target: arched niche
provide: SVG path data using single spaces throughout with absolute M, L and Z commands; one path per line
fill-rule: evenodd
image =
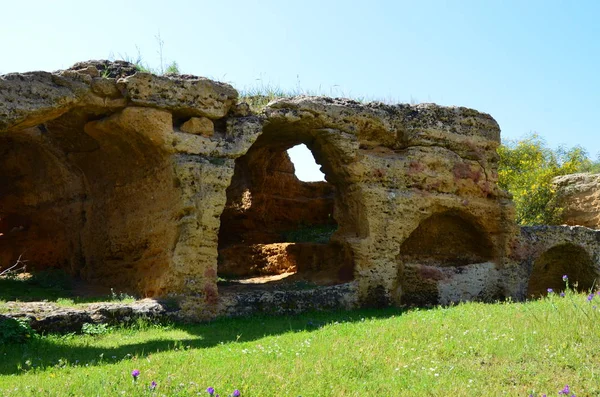
M 446 267 L 451 266 L 459 266 L 490 261 L 495 257 L 493 244 L 487 234 L 470 215 L 457 211 L 448 211 L 434 214 L 423 221 L 419 225 L 402 244 L 400 251 L 401 258 L 407 263 L 417 263 L 426 265 Z
M 26 270 L 32 272 L 49 269 L 60 269 L 77 276 L 83 264 L 80 233 L 84 220 L 84 204 L 87 194 L 80 170 L 69 163 L 64 155 L 53 146 L 44 129 L 35 127 L 25 130 L 11 132 L 0 135 L 0 268 L 5 269 L 13 264 L 20 258 L 26 266 Z
M 32 129 L 9 132 L 0 137 L 0 234 L 0 260 L 10 263 L 22 253 L 29 269 L 61 268 L 88 282 L 80 289 L 86 294 L 93 290 L 110 292 L 110 288 L 148 296 L 161 295 L 177 231 L 172 226 L 178 210 L 178 193 L 174 187 L 173 162 L 166 139 L 173 130 L 171 113 L 153 109 L 132 107 L 112 114 L 94 113 L 76 109 Z
M 570 243 L 556 245 L 540 255 L 534 262 L 528 285 L 528 296 L 539 296 L 547 294 L 549 288 L 557 292 L 565 289 L 565 283 L 562 279 L 563 275 L 567 275 L 569 281 L 569 285 L 580 291 L 589 291 L 595 284 L 598 275 L 596 268 L 592 259 L 588 253 L 583 247 Z

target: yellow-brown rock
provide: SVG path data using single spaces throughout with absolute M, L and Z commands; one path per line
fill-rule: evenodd
M 196 134 L 201 135 L 207 137 L 212 137 L 214 133 L 214 126 L 213 122 L 209 119 L 205 117 L 191 117 L 190 119 L 183 123 L 181 127 L 181 131 L 192 134 Z
M 600 229 L 600 174 L 578 173 L 558 177 L 553 180 L 554 189 L 556 190 L 556 203 L 561 209 L 561 219 L 563 224 L 584 226 L 595 229 Z
M 462 107 L 443 107 L 432 104 L 408 105 L 364 104 L 349 100 L 305 96 L 276 100 L 256 114 L 237 102 L 238 94 L 231 86 L 195 76 L 156 76 L 135 71 L 135 66 L 125 62 L 89 61 L 55 73 L 38 72 L 0 76 L 0 267 L 6 267 L 22 254 L 32 269 L 61 268 L 78 277 L 152 297 L 171 296 L 179 299 L 182 310 L 193 319 L 265 311 L 277 313 L 323 308 L 397 304 L 434 304 L 476 299 L 523 298 L 540 287 L 529 282 L 532 274 L 544 284 L 565 266 L 559 259 L 577 251 L 583 264 L 577 270 L 583 279 L 598 273 L 593 236 L 577 231 L 518 230 L 510 197 L 498 188 L 497 162 L 501 131 L 492 116 Z M 299 182 L 286 150 L 300 143 L 308 146 L 326 176 L 326 182 Z M 247 277 L 264 277 L 259 284 L 248 282 Z M 538 273 L 547 263 L 554 271 Z M 224 276 L 237 277 L 218 284 Z

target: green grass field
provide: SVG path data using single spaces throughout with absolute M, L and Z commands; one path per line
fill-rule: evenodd
M 205 324 L 159 326 L 142 324 L 128 329 L 112 329 L 100 335 L 38 336 L 26 345 L 0 345 L 0 396 L 208 396 L 207 387 L 213 387 L 223 397 L 239 388 L 242 396 L 516 396 L 556 396 L 567 384 L 576 396 L 600 396 L 600 314 L 596 305 L 600 300 L 599 295 L 588 301 L 586 295 L 567 292 L 566 298 L 553 294 L 541 300 L 524 303 L 467 303 L 452 307 L 402 311 L 398 309 L 370 310 L 334 313 L 310 313 L 292 317 L 237 319 L 224 319 Z M 140 370 L 140 376 L 134 382 L 131 371 Z M 151 389 L 151 382 L 156 382 L 156 388 Z

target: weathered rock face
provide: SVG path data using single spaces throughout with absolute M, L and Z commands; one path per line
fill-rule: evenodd
M 318 97 L 298 97 L 274 101 L 259 113 L 252 113 L 246 104 L 237 104 L 237 92 L 230 86 L 194 76 L 156 76 L 138 72 L 127 62 L 89 61 L 56 73 L 38 72 L 0 76 L 0 266 L 5 266 L 22 254 L 31 268 L 61 267 L 80 277 L 148 296 L 179 296 L 183 312 L 198 318 L 255 311 L 250 306 L 287 305 L 291 312 L 312 307 L 379 305 L 394 303 L 436 304 L 464 300 L 527 296 L 527 282 L 533 266 L 522 254 L 536 250 L 518 232 L 510 199 L 496 184 L 500 128 L 490 116 L 470 109 L 432 105 L 388 105 Z M 302 142 L 310 148 L 326 176 L 327 183 L 300 183 L 285 150 Z M 267 286 L 217 285 L 217 272 L 246 277 L 296 273 Z M 328 241 L 291 243 L 283 233 L 298 227 L 329 227 L 335 232 Z
M 557 205 L 563 209 L 561 218 L 563 223 L 569 225 L 577 225 L 584 226 L 595 229 L 600 229 L 600 174 L 579 173 L 557 177 L 553 181 L 554 188 L 556 189 L 556 197 Z
M 186 283 L 191 282 L 193 291 L 204 288 L 204 268 L 192 269 L 203 254 L 216 261 L 216 232 L 223 203 L 213 203 L 217 211 L 214 216 L 209 215 L 210 205 L 202 203 L 203 210 L 196 212 L 197 186 L 210 187 L 212 179 L 223 193 L 231 176 L 226 166 L 222 171 L 205 157 L 188 156 L 186 145 L 179 142 L 189 134 L 179 131 L 179 126 L 192 116 L 217 120 L 225 115 L 237 99 L 237 92 L 227 85 L 189 76 L 173 78 L 137 73 L 133 65 L 121 62 L 94 61 L 75 65 L 72 69 L 55 73 L 37 72 L 7 75 L 0 78 L 0 138 L 2 155 L 2 194 L 0 200 L 0 259 L 3 267 L 22 254 L 30 268 L 60 267 L 86 278 L 151 296 L 186 290 Z M 216 220 L 197 227 L 200 214 Z M 212 235 L 205 236 L 205 229 L 211 227 Z M 189 261 L 190 249 L 196 250 Z

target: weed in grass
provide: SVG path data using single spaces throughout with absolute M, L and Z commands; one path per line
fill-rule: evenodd
M 102 335 L 107 334 L 111 330 L 109 326 L 103 323 L 99 324 L 85 323 L 82 326 L 82 333 L 86 335 Z
M 131 303 L 137 299 L 135 297 L 124 292 L 118 292 L 120 293 L 115 292 L 113 288 L 111 288 L 111 293 L 110 298 L 111 296 L 111 301 L 120 302 L 127 302 Z
M 175 61 L 167 62 L 164 53 L 164 42 L 159 32 L 155 37 L 158 47 L 157 51 L 158 61 L 158 66 L 156 67 L 150 66 L 144 59 L 139 48 L 136 45 L 137 54 L 135 58 L 127 54 L 119 54 L 119 58 L 135 65 L 136 69 L 141 72 L 150 73 L 158 75 L 179 75 L 181 72 L 178 63 Z M 113 60 L 116 58 L 112 54 L 109 59 Z
M 0 344 L 4 344 L 25 343 L 31 340 L 36 334 L 26 319 L 16 318 L 0 318 Z
M 215 388 L 211 387 L 207 387 L 206 391 L 210 396 L 219 397 L 219 394 L 214 394 L 216 393 Z M 228 396 L 231 397 L 237 397 L 241 396 L 241 392 L 237 389 L 236 389 Z
M 240 94 L 239 103 L 246 102 L 254 112 L 260 112 L 271 102 L 278 99 L 287 98 L 304 95 L 305 96 L 323 96 L 339 98 L 347 98 L 361 103 L 365 103 L 373 101 L 381 102 L 387 104 L 395 104 L 403 102 L 396 98 L 391 97 L 385 98 L 380 98 L 358 97 L 350 92 L 346 92 L 337 85 L 330 86 L 328 91 L 320 86 L 315 90 L 309 90 L 302 87 L 298 75 L 296 87 L 289 89 L 283 88 L 279 86 L 265 81 L 261 78 L 256 79 L 256 84 L 252 86 L 247 86 L 240 90 Z M 414 105 L 420 102 L 412 97 L 409 102 Z

